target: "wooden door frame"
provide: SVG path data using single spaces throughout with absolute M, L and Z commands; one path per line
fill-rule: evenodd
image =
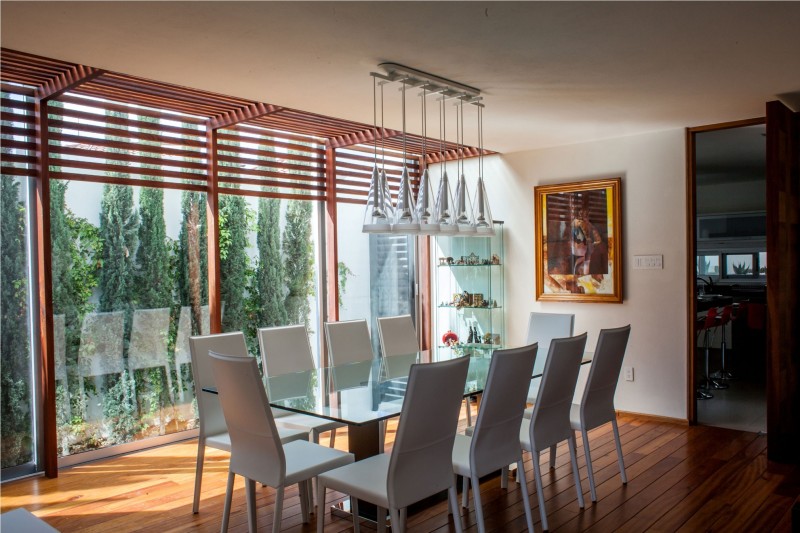
M 697 419 L 695 360 L 697 352 L 696 343 L 697 330 L 695 317 L 697 312 L 695 295 L 696 285 L 696 262 L 697 246 L 696 237 L 696 134 L 706 132 L 723 130 L 749 126 L 766 124 L 766 116 L 742 120 L 686 128 L 686 233 L 687 253 L 686 264 L 687 330 L 689 334 L 687 340 L 687 380 L 686 384 L 687 414 L 687 419 L 691 425 L 696 425 Z

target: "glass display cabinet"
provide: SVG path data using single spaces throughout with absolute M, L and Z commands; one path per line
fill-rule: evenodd
M 494 349 L 502 348 L 505 343 L 504 307 L 505 303 L 504 276 L 503 222 L 494 221 L 494 235 L 479 235 L 464 236 L 456 234 L 435 237 L 432 254 L 435 272 L 433 305 L 435 309 L 434 316 L 434 334 L 433 343 L 439 351 L 450 351 L 453 356 L 468 354 L 490 356 Z

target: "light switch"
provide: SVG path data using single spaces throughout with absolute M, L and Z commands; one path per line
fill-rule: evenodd
M 663 269 L 663 255 L 657 254 L 659 255 L 638 255 L 634 256 L 634 269 Z

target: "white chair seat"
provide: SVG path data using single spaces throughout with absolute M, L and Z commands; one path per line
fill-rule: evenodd
M 324 486 L 334 486 L 338 491 L 348 494 L 352 497 L 368 501 L 380 507 L 389 508 L 387 489 L 387 484 L 390 455 L 385 453 L 373 456 L 337 469 L 329 471 L 319 476 L 319 480 L 324 480 Z
M 580 404 L 572 403 L 570 411 L 570 423 L 573 429 L 577 430 L 581 430 L 580 409 Z
M 278 426 L 280 433 L 284 428 L 309 431 L 313 431 L 318 434 L 345 426 L 342 423 L 316 417 L 299 413 L 282 414 L 280 409 L 273 409 L 273 414 L 275 414 L 275 421 Z
M 283 445 L 286 463 L 285 485 L 291 485 L 316 476 L 322 472 L 351 464 L 353 460 L 352 454 L 333 448 L 324 447 L 311 443 L 306 440 L 296 440 Z

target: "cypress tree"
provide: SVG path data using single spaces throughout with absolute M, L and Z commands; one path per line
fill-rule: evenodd
M 102 268 L 99 281 L 100 295 L 100 311 L 126 311 L 130 314 L 134 292 L 134 267 L 133 260 L 137 245 L 137 236 L 138 218 L 134 208 L 133 187 L 105 184 L 103 192 L 100 217 L 100 237 L 104 245 L 102 253 Z M 129 315 L 126 322 L 130 320 Z
M 222 326 L 223 331 L 244 331 L 247 327 L 246 294 L 250 265 L 247 253 L 248 239 L 248 227 L 251 216 L 244 197 L 236 195 L 220 195 L 220 247 L 221 279 L 221 292 L 222 300 L 225 304 Z
M 4 175 L 0 184 L 0 280 L 0 312 L 2 323 L 0 330 L 0 354 L 2 358 L 2 387 L 0 391 L 0 455 L 3 468 L 17 465 L 33 460 L 33 448 L 30 403 L 30 360 L 27 321 L 27 287 L 25 237 L 25 206 L 20 200 L 19 179 Z
M 138 229 L 138 240 L 139 244 L 136 253 L 136 270 L 137 308 L 158 308 L 169 307 L 173 302 L 172 294 L 173 282 L 171 278 L 170 267 L 169 247 L 167 241 L 164 214 L 164 194 L 162 189 L 146 187 L 141 190 L 139 201 L 139 213 L 140 223 Z
M 288 202 L 286 213 L 286 223 L 283 235 L 284 274 L 288 292 L 285 299 L 285 307 L 287 311 L 288 323 L 309 325 L 311 309 L 308 298 L 314 294 L 313 276 L 314 272 L 314 253 L 311 224 L 313 204 L 308 201 L 292 200 Z
M 185 191 L 182 195 L 182 219 L 178 242 L 176 279 L 180 304 L 192 306 L 193 332 L 196 334 L 200 332 L 201 314 L 200 306 L 208 302 L 207 281 L 206 206 L 205 197 L 201 192 Z
M 288 318 L 286 310 L 284 306 L 283 271 L 280 248 L 280 200 L 271 198 L 267 199 L 261 198 L 259 202 L 257 230 L 258 263 L 255 274 L 254 289 L 251 293 L 254 299 L 253 304 L 254 309 L 255 327 L 266 327 L 283 325 L 287 324 Z

